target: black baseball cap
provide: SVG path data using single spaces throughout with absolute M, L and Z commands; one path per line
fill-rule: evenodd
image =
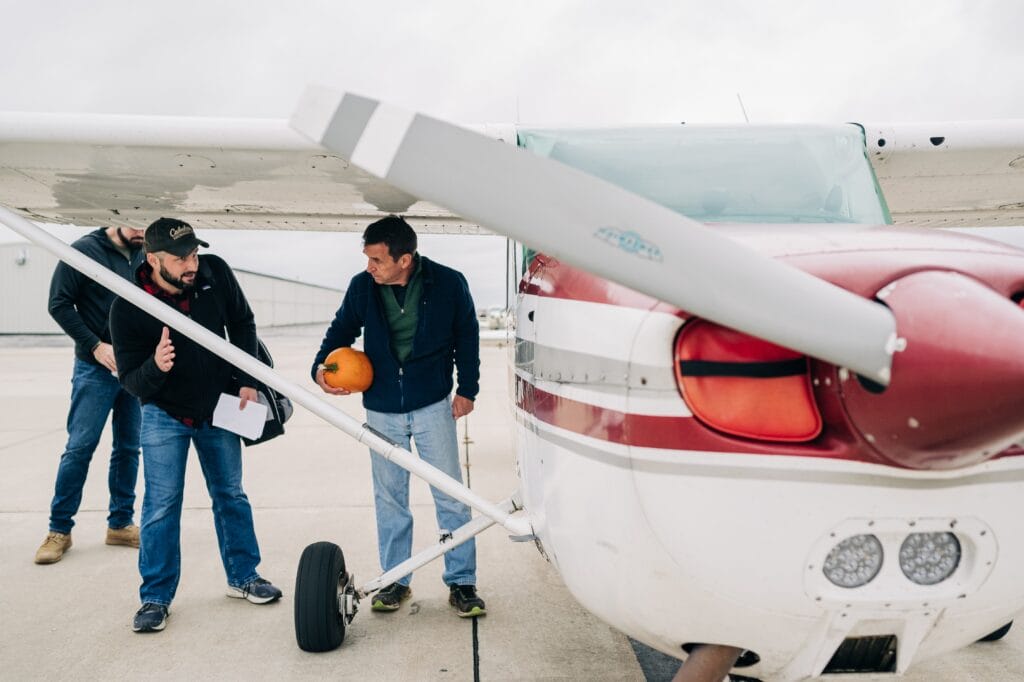
M 209 247 L 208 243 L 197 238 L 191 225 L 181 220 L 161 217 L 148 226 L 145 232 L 144 246 L 147 253 L 162 251 L 167 252 L 179 257 L 183 257 L 199 246 Z

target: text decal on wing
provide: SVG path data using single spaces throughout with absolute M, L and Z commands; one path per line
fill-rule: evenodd
M 637 233 L 633 231 L 623 231 L 613 227 L 605 227 L 598 228 L 594 236 L 632 255 L 637 255 L 649 260 L 661 262 L 663 258 L 660 250 L 656 245 L 645 240 Z

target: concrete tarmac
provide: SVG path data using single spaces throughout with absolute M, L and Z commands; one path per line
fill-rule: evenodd
M 106 522 L 106 462 L 110 446 L 109 428 L 97 451 L 73 533 L 74 546 L 57 565 L 36 566 L 31 559 L 45 535 L 57 463 L 64 444 L 72 352 L 66 339 L 0 339 L 0 587 L 0 680 L 142 679 L 245 680 L 270 679 L 445 680 L 503 680 L 664 680 L 674 667 L 656 654 L 637 657 L 628 639 L 581 608 L 567 593 L 556 571 L 542 559 L 532 544 L 513 544 L 499 527 L 477 536 L 479 588 L 489 612 L 476 623 L 457 618 L 449 608 L 439 560 L 415 573 L 412 599 L 394 614 L 375 614 L 364 603 L 339 650 L 321 654 L 303 653 L 295 643 L 292 608 L 297 561 L 305 545 L 324 539 L 340 544 L 358 585 L 379 574 L 369 462 L 366 449 L 299 407 L 284 437 L 244 451 L 246 490 L 252 504 L 263 560 L 260 572 L 284 590 L 284 600 L 263 607 L 227 597 L 207 493 L 194 454 L 189 461 L 182 526 L 182 577 L 166 631 L 142 636 L 131 632 L 131 618 L 138 606 L 137 550 L 103 545 Z M 486 343 L 482 349 L 482 391 L 473 415 L 459 422 L 459 437 L 472 489 L 495 502 L 517 488 L 507 395 L 506 347 Z M 1002 642 L 980 645 L 919 665 L 904 680 L 1003 680 L 1024 678 L 1024 631 L 1016 627 Z M 323 329 L 266 330 L 263 335 L 283 375 L 309 387 L 308 366 Z M 436 525 L 428 486 L 414 478 L 411 499 L 416 521 L 414 551 L 435 542 Z M 358 397 L 334 399 L 341 408 L 362 420 Z M 855 680 L 886 679 L 890 676 L 856 676 Z M 137 509 L 141 509 L 142 479 L 140 472 Z

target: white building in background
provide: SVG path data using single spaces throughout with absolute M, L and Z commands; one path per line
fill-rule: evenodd
M 64 333 L 48 314 L 47 309 L 50 280 L 57 262 L 57 258 L 41 247 L 26 242 L 0 244 L 0 334 L 59 334 Z M 236 269 L 235 273 L 253 309 L 258 327 L 266 327 L 329 322 L 341 303 L 343 291 Z
M 233 269 L 255 315 L 257 326 L 261 328 L 316 323 L 330 322 L 341 305 L 343 290 L 305 283 L 241 269 Z

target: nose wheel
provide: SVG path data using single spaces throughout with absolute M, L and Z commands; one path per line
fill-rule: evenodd
M 294 624 L 297 643 L 302 650 L 310 652 L 323 652 L 335 649 L 343 642 L 346 628 L 358 610 L 358 600 L 351 575 L 346 572 L 344 556 L 340 547 L 333 543 L 322 541 L 307 546 L 301 556 L 297 571 L 294 606 Z

